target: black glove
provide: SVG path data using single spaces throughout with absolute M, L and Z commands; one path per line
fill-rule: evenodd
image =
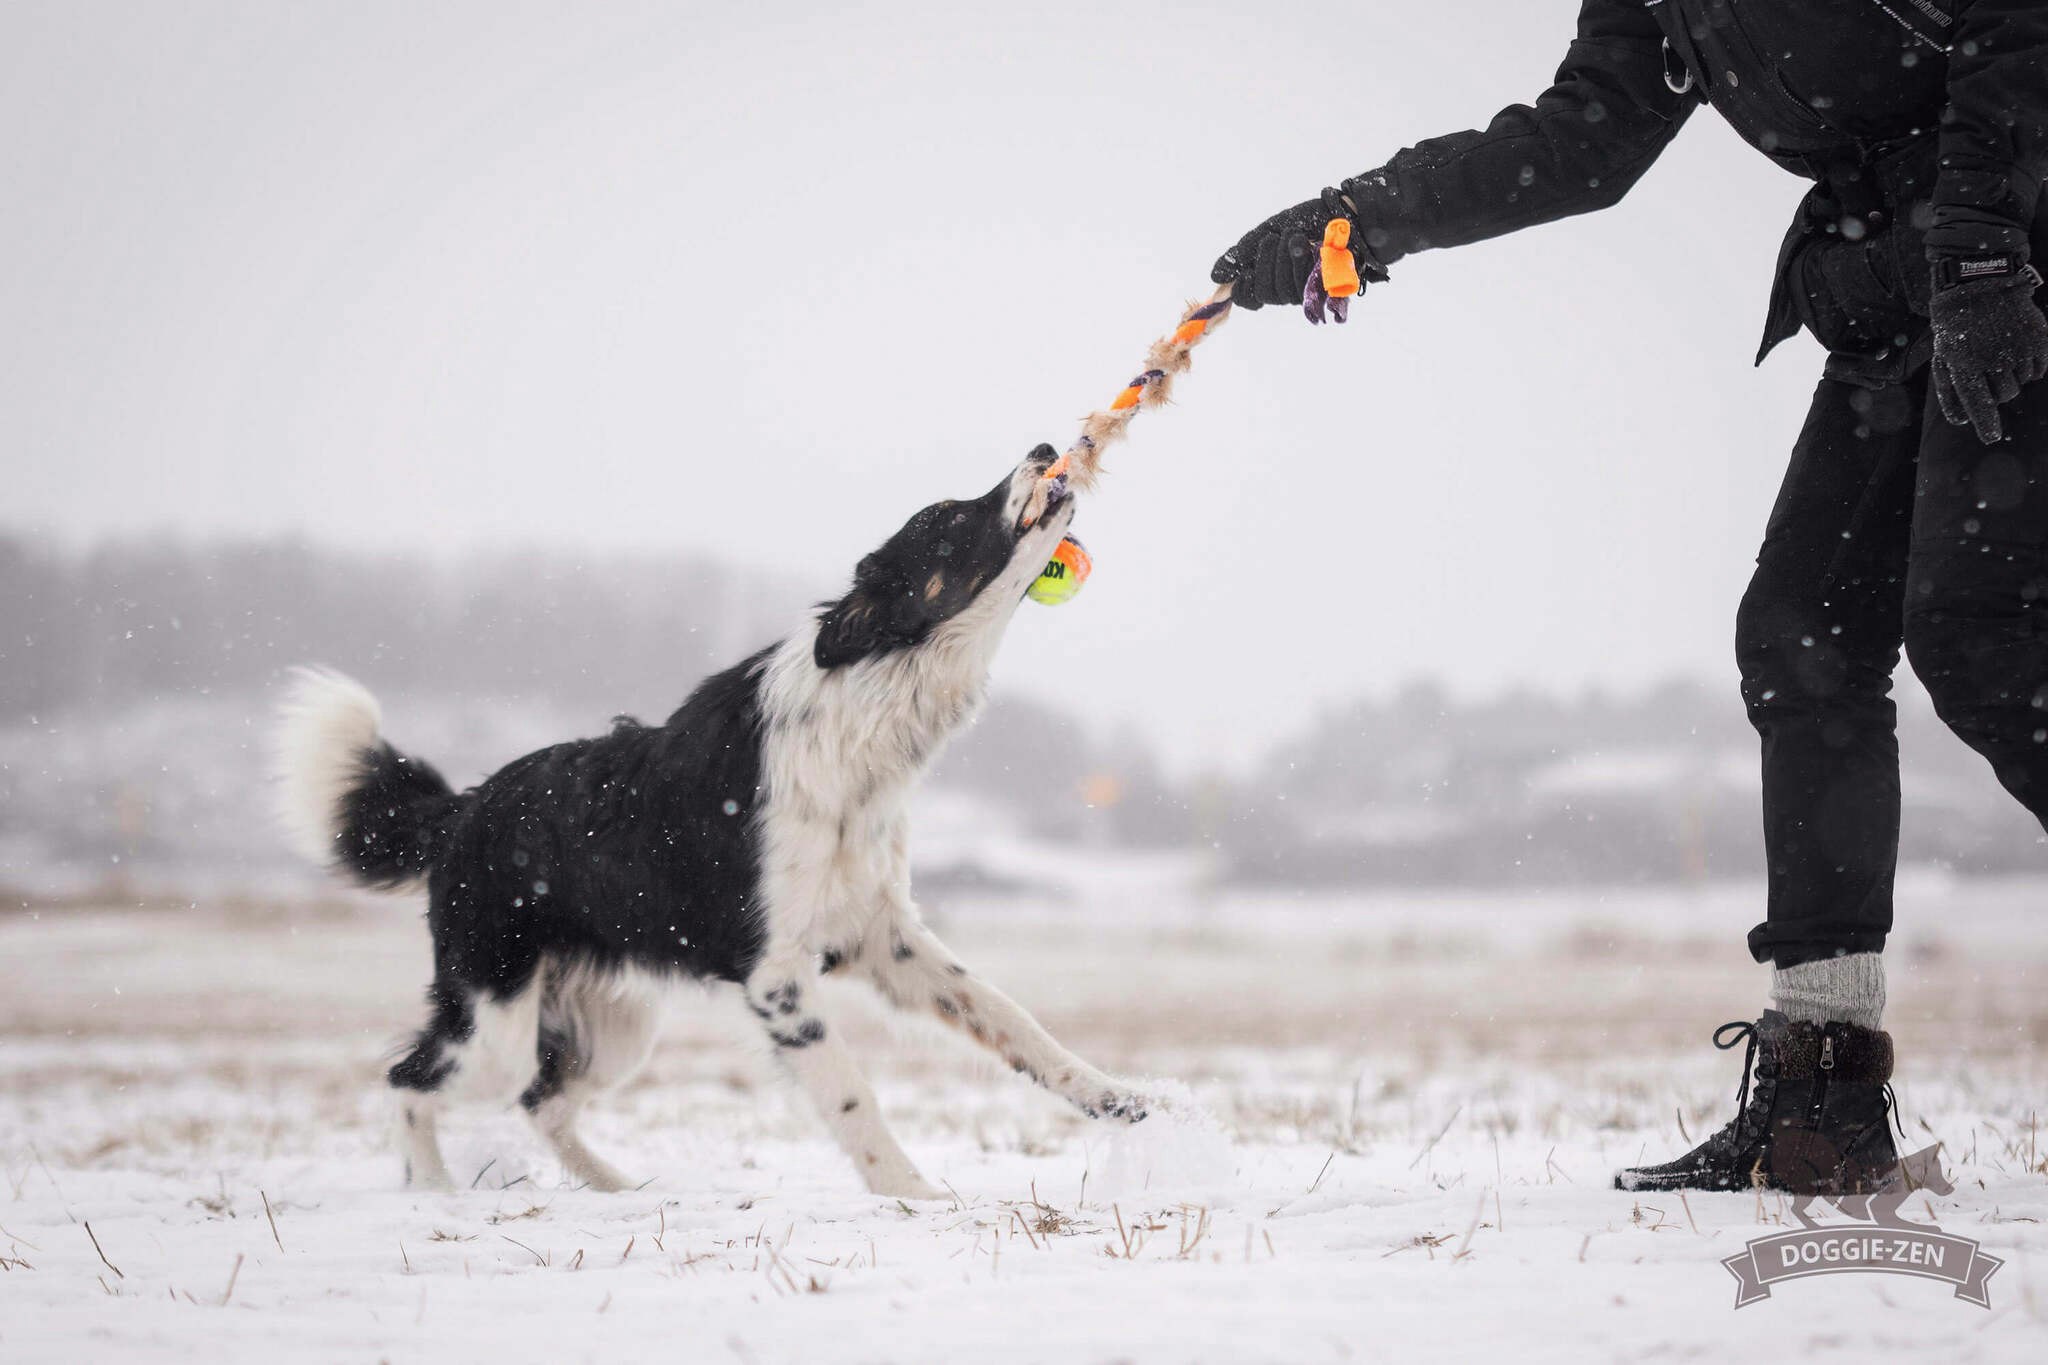
M 1364 246 L 1364 230 L 1357 221 L 1355 211 L 1338 189 L 1325 189 L 1319 197 L 1276 214 L 1250 231 L 1216 261 L 1211 274 L 1212 282 L 1233 284 L 1232 305 L 1253 310 L 1268 304 L 1301 305 L 1310 275 L 1318 263 L 1320 247 L 1328 220 L 1338 217 L 1352 218 L 1351 248 L 1362 284 L 1386 282 L 1387 272 Z
M 1944 259 L 1936 264 L 1930 311 L 1934 338 L 1933 386 L 1944 417 L 1954 426 L 1971 425 L 1984 445 L 1996 444 L 2003 436 L 1999 405 L 2016 399 L 2022 387 L 2048 376 L 2048 320 L 2034 296 L 2043 281 L 2039 272 L 2014 255 L 1981 259 Z

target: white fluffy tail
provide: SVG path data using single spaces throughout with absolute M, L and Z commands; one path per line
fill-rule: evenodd
M 293 850 L 325 867 L 336 862 L 348 798 L 361 781 L 366 763 L 380 748 L 381 708 L 371 693 L 356 681 L 336 671 L 304 667 L 292 670 L 289 689 L 280 707 L 274 736 L 273 771 L 277 784 L 277 813 Z

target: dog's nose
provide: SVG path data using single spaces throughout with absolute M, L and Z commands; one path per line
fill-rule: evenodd
M 1048 444 L 1041 443 L 1026 456 L 1026 464 L 1035 473 L 1041 473 L 1058 460 L 1058 452 Z

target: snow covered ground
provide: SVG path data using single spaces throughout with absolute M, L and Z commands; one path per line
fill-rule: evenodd
M 592 1115 L 591 1144 L 649 1184 L 619 1196 L 570 1190 L 516 1114 L 465 1113 L 448 1125 L 449 1164 L 471 1188 L 454 1196 L 401 1194 L 383 1136 L 380 1056 L 416 1013 L 427 947 L 408 905 L 386 901 L 215 897 L 195 905 L 0 911 L 0 1360 L 72 1360 L 1289 1361 L 1363 1359 L 2042 1359 L 2048 1348 L 2048 991 L 2048 885 L 1927 884 L 1908 889 L 1892 972 L 1906 1122 L 1914 1139 L 1943 1139 L 1958 1190 L 1916 1213 L 2004 1258 L 1985 1312 L 1932 1282 L 1870 1274 L 1798 1281 L 1740 1312 L 1722 1258 L 1790 1217 L 1775 1196 L 1629 1197 L 1606 1188 L 1615 1165 L 1674 1151 L 1730 1111 L 1740 1058 L 1705 1045 L 1711 1026 L 1754 1011 L 1764 982 L 1737 947 L 1758 900 L 1753 888 L 1511 898 L 1440 895 L 1164 903 L 1133 872 L 1049 918 L 988 901 L 942 919 L 941 933 L 1078 1050 L 1114 1070 L 1159 1077 L 1182 1111 L 1126 1130 L 1090 1124 L 934 1031 L 894 1032 L 853 988 L 838 1003 L 905 1145 L 955 1201 L 911 1208 L 868 1197 L 735 1023 L 709 999 L 682 998 L 649 1074 Z

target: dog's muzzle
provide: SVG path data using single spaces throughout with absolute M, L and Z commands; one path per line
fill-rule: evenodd
M 1066 476 L 1063 474 L 1051 479 L 1040 479 L 1034 487 L 1019 518 L 1019 532 L 1028 532 L 1073 500 L 1074 494 Z

